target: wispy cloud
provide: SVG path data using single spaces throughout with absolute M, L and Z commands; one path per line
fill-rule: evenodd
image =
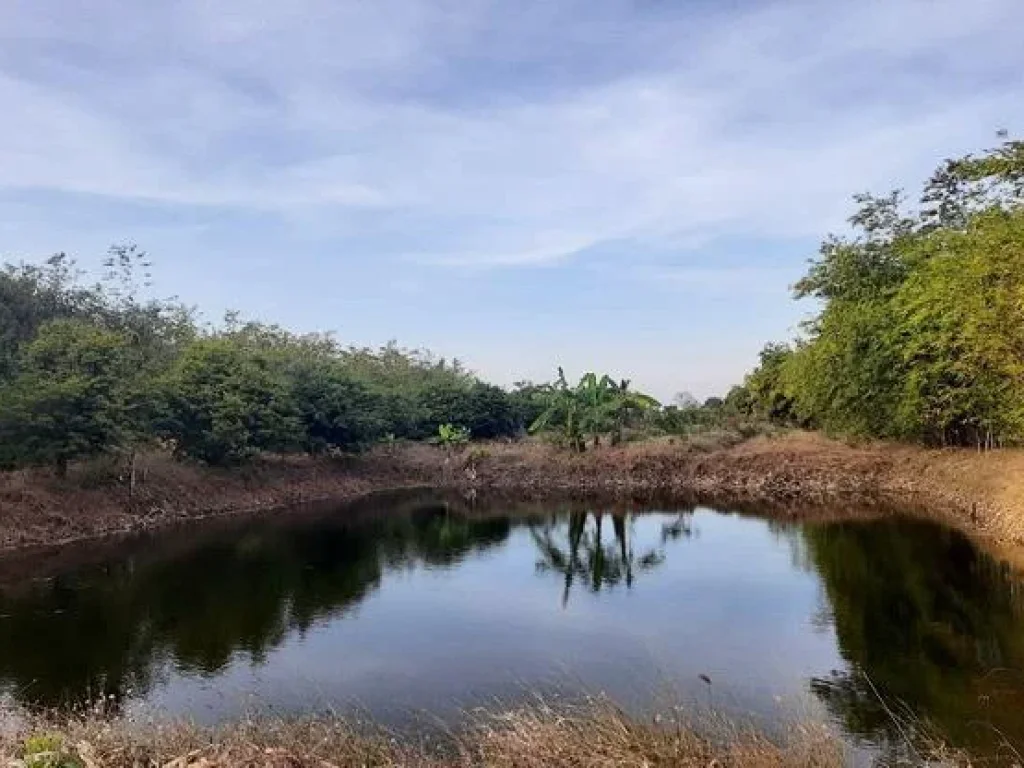
M 1024 10 L 1017 0 L 981 0 L 966 11 L 960 0 L 774 4 L 727 17 L 695 10 L 632 18 L 606 9 L 576 31 L 584 6 L 565 2 L 546 12 L 534 6 L 519 19 L 507 4 L 394 2 L 206 3 L 200 1 L 130 6 L 108 2 L 76 12 L 54 2 L 18 3 L 5 11 L 0 99 L 10 107 L 0 127 L 0 185 L 148 199 L 177 204 L 249 208 L 283 213 L 319 206 L 356 219 L 367 206 L 456 220 L 459 229 L 422 248 L 437 264 L 513 266 L 556 260 L 610 239 L 670 237 L 724 231 L 790 236 L 815 233 L 838 222 L 850 190 L 892 184 L 935 162 L 935 154 L 976 142 L 980 133 L 1024 118 L 1015 77 L 1022 60 L 1017 36 Z M 624 63 L 621 71 L 590 80 L 604 47 Z M 551 70 L 550 86 L 517 71 L 527 64 Z M 559 55 L 558 45 L 594 56 L 572 59 Z M 665 31 L 675 29 L 683 43 L 677 51 Z M 559 79 L 558 65 L 573 68 Z
M 779 0 L 775 2 L 597 3 L 575 0 L 511 3 L 500 0 L 295 0 L 158 0 L 143 3 L 13 0 L 0 7 L 0 216 L 15 220 L 26 204 L 42 219 L 40 200 L 89 201 L 89 215 L 104 201 L 120 214 L 140 203 L 179 215 L 173 226 L 220 226 L 214 254 L 259 248 L 261 234 L 273 227 L 292 232 L 289 258 L 329 259 L 383 285 L 395 270 L 412 269 L 419 285 L 433 272 L 450 276 L 489 271 L 501 276 L 600 260 L 608 281 L 640 274 L 697 293 L 778 281 L 776 266 L 758 262 L 758 244 L 814 238 L 843 224 L 851 192 L 913 183 L 945 156 L 991 142 L 997 129 L 1024 125 L 1022 89 L 1024 6 L 1019 0 Z M 724 261 L 720 242 L 734 237 L 755 245 Z M 7 227 L 12 237 L 31 225 Z

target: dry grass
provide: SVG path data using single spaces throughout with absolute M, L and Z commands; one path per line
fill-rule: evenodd
M 121 768 L 150 766 L 166 768 L 204 768 L 244 766 L 287 766 L 291 768 L 392 768 L 548 768 L 639 768 L 736 767 L 831 768 L 849 764 L 850 757 L 839 740 L 824 726 L 794 727 L 785 738 L 775 739 L 719 723 L 705 727 L 707 734 L 675 722 L 671 725 L 638 723 L 606 703 L 594 702 L 574 708 L 556 710 L 540 705 L 503 714 L 477 713 L 465 731 L 433 746 L 399 738 L 334 717 L 299 721 L 269 720 L 249 721 L 212 731 L 187 725 L 144 726 L 93 719 L 57 723 L 42 721 L 24 723 L 0 736 L 0 761 L 32 768 Z
M 985 452 L 968 449 L 925 449 L 920 447 L 872 441 L 852 445 L 829 439 L 817 433 L 795 432 L 780 438 L 751 440 L 731 452 L 761 466 L 774 460 L 780 469 L 787 465 L 852 478 L 865 487 L 873 486 L 893 500 L 916 503 L 926 515 L 938 516 L 972 534 L 976 534 L 995 543 L 1024 545 L 1024 449 L 1009 449 Z
M 846 748 L 826 727 L 817 725 L 793 727 L 785 738 L 771 739 L 752 730 L 737 728 L 722 721 L 706 721 L 697 727 L 682 722 L 664 723 L 644 723 L 631 719 L 607 704 L 592 704 L 585 708 L 568 712 L 551 710 L 541 707 L 483 718 L 472 733 L 461 766 L 487 766 L 497 768 L 531 768 L 545 766 L 570 766 L 574 768 L 648 767 L 675 766 L 681 768 L 715 766 L 788 766 L 805 768 L 829 768 L 846 764 Z

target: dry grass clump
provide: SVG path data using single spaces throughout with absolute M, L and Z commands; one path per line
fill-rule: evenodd
M 669 724 L 641 722 L 606 704 L 599 703 L 572 710 L 555 710 L 544 707 L 536 707 L 500 715 L 484 715 L 471 733 L 462 766 L 486 766 L 490 768 L 538 768 L 552 766 L 571 768 L 697 768 L 741 766 L 752 768 L 831 768 L 846 765 L 846 751 L 839 739 L 823 725 L 794 726 L 784 738 L 775 739 L 721 722 L 706 721 L 695 727 L 680 721 Z
M 260 765 L 275 768 L 644 768 L 762 768 L 832 768 L 850 764 L 852 757 L 839 739 L 823 725 L 793 726 L 784 737 L 774 738 L 714 720 L 693 728 L 681 722 L 642 723 L 604 702 L 591 702 L 575 707 L 553 709 L 541 704 L 504 713 L 475 712 L 465 729 L 438 742 L 418 742 L 390 734 L 381 729 L 328 716 L 302 720 L 255 719 L 212 730 L 186 724 L 150 725 L 93 718 L 69 721 L 35 720 L 0 730 L 0 763 L 25 768 L 240 768 Z

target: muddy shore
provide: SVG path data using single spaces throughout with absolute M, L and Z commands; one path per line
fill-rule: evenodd
M 469 492 L 506 494 L 529 499 L 561 496 L 678 497 L 720 504 L 757 504 L 786 516 L 828 514 L 832 519 L 844 509 L 895 508 L 938 519 L 1001 546 L 1024 545 L 1024 451 L 1003 451 L 984 454 L 961 450 L 936 451 L 882 444 L 851 446 L 812 434 L 798 433 L 772 438 L 758 438 L 732 446 L 712 448 L 668 440 L 597 449 L 577 456 L 537 443 L 475 445 L 451 455 L 430 446 L 412 445 L 359 457 L 339 459 L 268 459 L 243 468 L 216 470 L 181 464 L 162 456 L 146 457 L 132 498 L 116 466 L 96 463 L 73 468 L 65 479 L 42 472 L 0 473 L 0 551 L 58 544 L 95 537 L 148 530 L 190 519 L 287 507 L 316 500 L 347 501 L 377 490 L 430 485 Z

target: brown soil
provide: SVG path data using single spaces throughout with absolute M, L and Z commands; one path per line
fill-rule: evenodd
M 240 468 L 214 469 L 180 463 L 160 454 L 142 459 L 132 499 L 119 467 L 101 462 L 72 467 L 66 477 L 60 479 L 45 471 L 0 472 L 0 550 L 67 543 L 81 539 L 148 530 L 173 523 L 240 512 L 255 512 L 327 499 L 348 500 L 385 488 L 401 488 L 431 483 L 443 458 L 425 446 L 413 446 L 394 455 L 383 453 L 357 458 L 269 458 Z
M 348 459 L 267 459 L 240 469 L 214 470 L 177 463 L 160 456 L 147 458 L 132 500 L 115 467 L 95 463 L 75 468 L 62 480 L 38 471 L 0 474 L 0 549 L 10 549 L 147 529 L 177 521 L 236 512 L 262 510 L 322 499 L 346 500 L 380 489 L 428 485 L 472 491 L 514 494 L 518 497 L 613 495 L 638 499 L 667 496 L 738 506 L 748 503 L 771 506 L 787 516 L 830 517 L 870 507 L 887 514 L 894 506 L 948 522 L 1011 549 L 1024 542 L 1024 451 L 1003 451 L 985 454 L 962 450 L 935 451 L 886 444 L 848 445 L 813 434 L 795 433 L 779 437 L 753 439 L 739 444 L 658 440 L 615 448 L 603 447 L 577 456 L 537 442 L 473 446 L 451 457 L 439 449 L 417 444 Z
M 704 501 L 774 508 L 786 516 L 842 516 L 876 508 L 880 514 L 897 510 L 940 519 L 973 534 L 1006 544 L 1024 544 L 1024 451 L 1008 450 L 981 454 L 966 450 L 935 450 L 881 443 L 853 446 L 811 433 L 796 432 L 769 438 L 757 438 L 734 445 L 708 447 L 670 441 L 656 441 L 594 451 L 575 457 L 544 446 L 492 446 L 468 471 L 481 488 L 539 494 L 611 491 L 626 494 L 657 494 L 694 497 Z

